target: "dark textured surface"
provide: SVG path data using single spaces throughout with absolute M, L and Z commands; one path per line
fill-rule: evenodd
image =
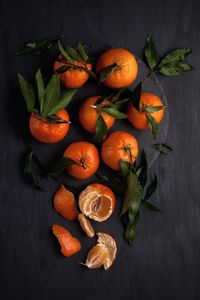
M 200 138 L 198 118 L 200 114 L 199 87 L 200 4 L 198 0 L 192 1 L 38 1 L 7 1 L 0 2 L 0 46 L 1 123 L 0 130 L 1 141 L 0 148 L 1 157 L 0 166 L 1 173 L 0 228 L 0 300 L 87 299 L 122 299 L 200 300 L 199 282 L 200 278 L 200 214 L 199 171 L 200 167 L 199 154 Z M 133 50 L 137 56 L 141 56 L 144 42 L 148 34 L 152 35 L 161 52 L 176 47 L 191 47 L 194 51 L 190 61 L 197 71 L 174 78 L 159 77 L 168 98 L 170 121 L 167 142 L 174 148 L 174 152 L 165 158 L 160 156 L 152 168 L 159 176 L 159 188 L 152 201 L 165 211 L 157 215 L 143 210 L 139 224 L 137 237 L 131 248 L 124 242 L 122 236 L 123 228 L 117 217 L 119 210 L 119 203 L 114 217 L 104 224 L 95 224 L 95 229 L 108 231 L 116 238 L 118 245 L 118 254 L 115 264 L 106 273 L 102 270 L 90 271 L 81 267 L 76 263 L 83 260 L 88 250 L 95 241 L 86 240 L 76 223 L 69 226 L 74 235 L 79 235 L 83 244 L 83 252 L 69 259 L 61 256 L 50 234 L 50 227 L 54 222 L 68 226 L 68 222 L 56 215 L 52 208 L 52 195 L 58 185 L 54 182 L 49 183 L 49 193 L 38 192 L 27 185 L 22 178 L 22 167 L 24 156 L 27 150 L 27 126 L 24 117 L 25 113 L 19 93 L 16 77 L 18 70 L 30 78 L 40 64 L 47 74 L 50 70 L 52 58 L 45 55 L 39 58 L 16 58 L 11 55 L 18 45 L 30 39 L 36 39 L 59 34 L 62 30 L 66 38 L 72 44 L 80 40 L 85 43 L 100 49 L 106 46 L 119 46 Z M 60 153 L 52 146 L 52 158 L 60 155 L 65 147 L 66 141 L 60 143 Z M 40 149 L 45 153 L 49 147 L 43 144 Z

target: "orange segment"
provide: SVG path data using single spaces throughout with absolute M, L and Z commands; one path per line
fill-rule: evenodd
M 88 237 L 92 238 L 93 236 L 94 238 L 95 233 L 93 228 L 90 222 L 83 213 L 80 213 L 78 216 L 78 220 L 80 224 L 81 227 Z
M 69 257 L 73 255 L 81 250 L 81 245 L 79 241 L 74 237 L 71 234 L 68 230 L 63 227 L 59 225 L 53 225 L 52 228 L 53 234 L 55 235 L 59 242 L 61 247 L 61 253 L 65 256 Z
M 107 187 L 104 185 L 96 183 L 94 183 L 89 185 L 86 189 L 81 192 L 79 196 L 79 207 L 83 214 L 96 221 L 101 222 L 106 220 L 110 217 L 114 210 L 116 199 L 115 201 L 115 196 L 111 190 Z
M 60 214 L 65 218 L 69 220 L 73 220 L 77 219 L 78 215 L 78 211 L 76 207 L 76 201 L 73 193 L 65 188 L 62 184 L 57 191 L 54 196 L 54 208 L 56 211 L 56 212 Z

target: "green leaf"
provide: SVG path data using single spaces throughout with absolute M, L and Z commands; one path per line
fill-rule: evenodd
M 93 79 L 97 80 L 97 77 L 95 73 L 87 68 L 84 68 L 84 69 Z
M 146 208 L 152 211 L 157 212 L 162 212 L 162 210 L 161 210 L 152 204 L 148 202 L 142 202 L 142 205 Z
M 122 173 L 124 177 L 127 177 L 129 175 L 130 171 L 131 164 L 129 162 L 122 160 L 120 160 L 120 168 Z
M 172 151 L 174 150 L 169 146 L 163 143 L 157 143 L 155 144 L 154 144 L 151 146 L 162 154 L 166 154 L 165 155 L 171 152 Z
M 65 50 L 66 52 L 71 58 L 80 62 L 82 62 L 82 58 L 77 51 L 73 48 L 69 46 L 68 46 L 64 48 L 66 49 Z
M 136 173 L 138 177 L 138 179 L 143 189 L 144 189 L 145 185 L 146 185 L 147 179 L 148 163 L 147 158 L 145 153 L 144 150 L 143 150 L 141 154 L 141 159 L 140 157 L 141 162 L 140 166 L 137 170 L 137 173 Z
M 147 61 L 149 68 L 153 71 L 157 64 L 158 60 L 158 55 L 154 44 L 151 38 L 149 36 L 146 41 L 145 47 L 144 50 L 145 57 Z
M 156 120 L 154 119 L 152 115 L 148 114 L 146 114 L 147 119 L 150 125 L 150 126 L 152 133 L 154 139 L 156 139 L 156 137 L 159 131 L 158 124 Z
M 44 94 L 44 85 L 42 76 L 41 71 L 41 69 L 38 69 L 37 73 L 36 71 L 36 81 L 37 85 L 38 93 L 39 104 L 41 104 Z
M 42 191 L 44 191 L 44 190 L 37 182 L 33 174 L 33 166 L 32 168 L 33 160 L 33 151 L 31 151 L 28 155 L 26 159 L 25 165 L 24 168 L 24 175 L 26 180 L 33 186 Z
M 140 82 L 134 89 L 132 93 L 132 103 L 135 108 L 139 111 L 140 111 L 140 100 L 142 89 L 142 82 Z
M 158 71 L 162 74 L 168 76 L 173 76 L 178 75 L 182 73 L 192 71 L 193 69 L 194 68 L 190 65 L 186 63 L 182 62 L 172 62 L 167 64 L 166 64 L 161 67 Z
M 82 58 L 83 61 L 87 62 L 88 58 L 88 56 L 84 46 L 79 42 L 77 46 L 77 51 L 78 49 L 79 54 Z
M 127 115 L 113 108 L 107 108 L 103 107 L 101 110 L 112 116 L 116 119 L 126 119 L 127 117 Z
M 192 49 L 187 48 L 183 48 L 181 49 L 177 49 L 173 51 L 172 51 L 164 56 L 159 63 L 156 69 L 158 70 L 162 67 L 167 64 L 175 63 L 183 61 L 192 51 Z
M 57 161 L 57 162 L 50 170 L 47 174 L 47 176 L 57 177 L 60 173 L 62 173 L 66 167 L 76 164 L 76 162 L 70 158 L 68 157 L 63 157 L 61 160 Z
M 68 106 L 68 104 L 69 104 L 76 93 L 77 91 L 77 89 L 71 89 L 69 90 L 61 96 L 61 97 L 57 103 L 55 103 L 55 104 L 49 112 L 48 115 L 50 115 L 54 114 L 60 110 Z
M 143 104 L 142 105 L 142 112 L 154 112 L 162 110 L 166 108 L 166 106 L 165 105 L 159 106 L 147 106 Z
M 106 67 L 101 70 L 99 74 L 99 78 L 98 83 L 100 83 L 108 79 L 108 78 L 112 71 L 113 71 L 118 67 L 116 63 L 113 63 L 113 64 Z
M 28 42 L 19 47 L 16 52 L 16 55 L 38 55 L 50 48 L 51 48 L 57 43 L 58 39 L 40 39 L 42 40 L 32 41 Z
M 74 61 L 67 53 L 60 42 L 59 40 L 58 42 L 58 46 L 61 53 L 71 64 L 74 64 Z
M 59 104 L 60 90 L 60 77 L 56 75 L 53 75 L 45 90 L 44 94 L 40 107 L 40 113 L 42 117 L 45 117 L 55 112 L 55 106 L 56 108 Z
M 158 182 L 156 174 L 155 173 L 153 181 L 151 182 L 147 188 L 146 193 L 144 199 L 144 201 L 147 201 L 152 195 L 156 190 L 157 188 Z
M 136 174 L 131 170 L 127 178 L 127 189 L 123 207 L 121 213 L 121 215 L 125 214 L 131 207 L 131 216 L 129 216 L 129 219 L 131 219 L 131 222 L 135 217 L 136 213 L 138 213 L 140 205 L 142 198 L 142 187 L 137 178 Z
M 108 132 L 108 130 L 105 122 L 102 116 L 100 114 L 97 120 L 96 128 L 95 137 L 95 141 L 100 144 L 101 143 L 104 141 L 107 136 Z
M 66 66 L 68 65 L 64 66 L 59 67 L 61 68 L 56 69 L 56 73 L 61 74 L 67 71 L 68 70 L 74 68 L 71 66 Z
M 18 78 L 21 91 L 23 97 L 26 103 L 27 109 L 28 112 L 31 113 L 33 112 L 35 104 L 35 95 L 34 90 L 32 86 L 29 82 L 27 82 L 25 78 L 19 74 L 18 73 Z
M 111 107 L 117 110 L 118 110 L 122 109 L 125 104 L 131 99 L 129 98 L 124 98 L 126 99 L 119 100 L 114 103 L 111 103 Z
M 133 222 L 127 222 L 126 228 L 125 231 L 125 240 L 131 245 L 133 241 L 135 238 L 136 233 L 136 229 L 137 223 L 139 219 L 139 211 L 138 214 L 137 213 Z

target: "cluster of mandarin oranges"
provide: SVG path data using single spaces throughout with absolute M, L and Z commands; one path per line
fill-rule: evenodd
M 128 132 L 122 131 L 114 131 L 102 143 L 100 156 L 96 146 L 86 141 L 78 141 L 69 145 L 64 152 L 63 157 L 68 157 L 76 163 L 66 167 L 67 173 L 71 176 L 78 179 L 86 179 L 93 175 L 98 169 L 100 162 L 100 158 L 109 167 L 114 170 L 120 170 L 120 161 L 123 160 L 133 164 L 138 155 L 138 144 L 136 138 Z M 78 220 L 82 228 L 88 237 L 92 238 L 95 233 L 89 219 L 100 222 L 108 219 L 114 211 L 115 205 L 115 196 L 111 190 L 104 185 L 97 183 L 92 183 L 85 188 L 79 195 L 78 210 L 74 194 L 62 185 L 58 189 L 54 197 L 54 207 L 56 211 L 68 220 Z M 138 66 L 137 61 L 132 53 L 124 49 L 118 48 L 106 50 L 99 58 L 96 65 L 96 71 L 97 77 L 103 69 L 113 65 L 115 66 L 102 83 L 110 89 L 118 89 L 125 88 L 131 85 L 137 77 L 138 71 Z M 71 126 L 69 114 L 64 108 L 55 113 L 61 119 L 66 123 L 51 124 L 37 117 L 39 113 L 33 112 L 30 117 L 29 127 L 32 134 L 38 141 L 49 144 L 58 142 L 66 136 Z M 98 109 L 110 104 L 110 100 L 105 98 L 100 104 L 96 104 L 101 96 L 95 95 L 84 100 L 80 106 L 79 111 L 79 121 L 82 127 L 90 133 L 95 133 L 98 118 L 100 114 L 109 130 L 115 122 L 115 117 L 106 112 Z M 92 64 L 74 60 L 74 64 L 76 68 L 70 67 L 71 62 L 66 59 L 63 63 L 61 52 L 54 64 L 54 71 L 60 78 L 61 83 L 63 87 L 72 89 L 81 87 L 89 78 L 89 74 L 85 69 L 92 71 Z M 140 96 L 139 111 L 133 105 L 134 98 L 129 103 L 127 110 L 127 115 L 128 119 L 133 126 L 138 129 L 145 129 L 150 127 L 146 115 L 151 114 L 158 124 L 161 122 L 164 114 L 164 108 L 158 111 L 148 112 L 143 111 L 143 106 L 163 106 L 162 102 L 157 96 L 150 93 L 144 92 Z M 98 237 L 97 244 L 89 251 L 85 264 L 88 268 L 97 268 L 101 266 L 108 270 L 115 258 L 117 249 L 116 243 L 112 237 L 105 233 L 97 233 Z M 81 243 L 66 229 L 59 225 L 53 225 L 52 229 L 60 244 L 62 254 L 66 256 L 71 256 L 81 250 Z M 59 74 L 57 70 L 63 67 L 67 70 Z

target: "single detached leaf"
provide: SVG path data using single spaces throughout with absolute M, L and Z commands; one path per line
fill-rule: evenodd
M 24 175 L 26 180 L 33 186 L 40 190 L 44 191 L 44 190 L 37 182 L 33 174 L 33 170 L 32 166 L 33 162 L 33 151 L 31 151 L 28 155 L 25 163 L 24 170 Z
M 106 67 L 101 70 L 99 74 L 99 78 L 98 82 L 100 83 L 108 79 L 108 78 L 112 71 L 116 69 L 117 68 L 117 64 L 115 63 L 113 63 L 113 64 Z
M 153 181 L 151 182 L 147 188 L 146 193 L 144 199 L 144 201 L 147 201 L 152 195 L 156 190 L 157 188 L 158 182 L 156 174 L 155 173 Z
M 116 119 L 126 119 L 127 117 L 127 115 L 126 114 L 119 111 L 113 108 L 107 108 L 103 107 L 102 110 L 103 111 L 112 116 Z
M 154 44 L 151 38 L 149 36 L 146 41 L 145 47 L 144 50 L 145 57 L 147 61 L 149 68 L 153 71 L 157 64 L 158 60 L 158 55 Z
M 53 108 L 57 107 L 58 103 L 59 103 L 60 91 L 60 77 L 56 75 L 53 75 L 45 90 L 44 94 L 40 107 L 40 113 L 42 117 L 45 117 L 53 113 L 54 113 L 55 109 Z
M 157 212 L 162 212 L 162 210 L 161 210 L 154 205 L 148 202 L 142 202 L 142 205 L 146 208 L 152 211 Z
M 27 109 L 28 112 L 31 113 L 33 112 L 35 104 L 35 95 L 34 90 L 32 86 L 29 82 L 27 82 L 25 78 L 19 74 L 18 73 L 18 78 L 21 91 L 23 97 L 26 103 Z
M 65 50 L 66 52 L 71 58 L 80 62 L 82 62 L 82 58 L 77 51 L 73 48 L 69 46 L 68 46 L 64 48 L 66 49 Z
M 136 172 L 139 181 L 143 189 L 144 189 L 145 186 L 147 181 L 148 164 L 147 158 L 145 153 L 144 150 L 143 150 L 141 154 L 141 159 L 140 157 L 141 162 L 140 166 L 137 170 L 137 174 Z
M 162 110 L 166 108 L 166 106 L 165 105 L 159 106 L 147 106 L 143 104 L 142 107 L 142 111 L 145 112 L 145 111 L 148 112 L 154 112 Z
M 172 151 L 174 150 L 169 146 L 163 143 L 157 143 L 155 144 L 154 144 L 151 146 L 162 154 L 166 154 L 165 155 L 171 152 Z
M 43 40 L 31 41 L 26 43 L 19 47 L 16 52 L 16 55 L 29 55 L 27 54 L 34 55 L 38 55 L 50 48 L 51 48 L 57 43 L 58 39 L 41 39 Z
M 60 110 L 68 106 L 68 104 L 69 104 L 76 93 L 77 91 L 77 89 L 72 89 L 68 90 L 65 94 L 64 93 L 58 101 L 54 106 L 53 105 L 51 110 L 49 110 L 48 115 L 50 115 L 54 114 Z
M 88 56 L 84 46 L 79 42 L 77 46 L 77 51 L 78 49 L 79 54 L 82 58 L 83 61 L 87 62 L 88 58 Z
M 76 162 L 70 158 L 69 157 L 65 157 L 60 160 L 58 161 L 57 162 L 50 170 L 47 174 L 47 176 L 57 177 L 66 167 L 76 164 Z
M 158 71 L 162 74 L 166 76 L 173 76 L 178 75 L 182 73 L 192 71 L 193 69 L 194 68 L 190 65 L 186 63 L 182 62 L 175 62 L 177 61 L 169 63 L 163 65 Z
M 142 187 L 137 178 L 136 174 L 135 174 L 131 169 L 127 178 L 127 189 L 123 207 L 121 213 L 121 215 L 125 214 L 131 207 L 131 216 L 129 216 L 129 220 L 131 217 L 131 222 L 135 217 L 139 210 L 140 205 L 142 198 Z
M 108 131 L 106 124 L 102 116 L 100 115 L 99 115 L 96 126 L 95 139 L 96 142 L 100 144 L 103 140 L 107 137 Z
M 158 70 L 162 67 L 167 64 L 175 63 L 183 61 L 192 51 L 192 49 L 187 48 L 183 48 L 181 49 L 177 49 L 173 51 L 170 52 L 163 57 L 159 63 L 159 64 L 156 69 L 158 69 Z
M 150 126 L 152 133 L 154 139 L 156 139 L 156 137 L 159 131 L 158 124 L 156 120 L 154 119 L 152 115 L 148 114 L 146 114 L 147 119 L 150 125 Z
M 132 103 L 135 108 L 139 111 L 140 109 L 140 100 L 142 89 L 142 82 L 140 82 L 134 89 L 132 93 Z
M 120 160 L 120 165 L 121 171 L 123 175 L 123 176 L 127 178 L 130 172 L 130 170 L 131 164 L 129 162 L 122 160 Z
M 36 80 L 38 92 L 38 96 L 39 104 L 41 104 L 44 94 L 44 85 L 42 76 L 41 71 L 41 69 L 38 69 L 37 73 L 36 71 Z
M 71 64 L 74 64 L 74 61 L 67 53 L 60 42 L 59 40 L 58 42 L 58 46 L 61 53 Z

